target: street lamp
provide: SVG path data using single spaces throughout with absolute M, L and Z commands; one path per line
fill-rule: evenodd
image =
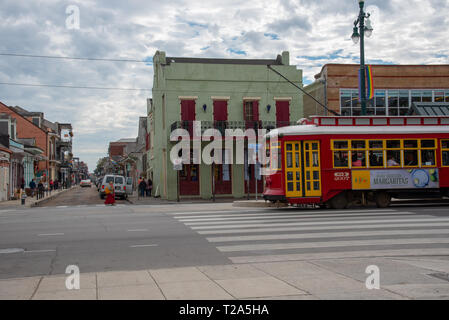
M 370 37 L 372 35 L 373 29 L 371 25 L 371 21 L 369 20 L 370 14 L 366 14 L 364 11 L 364 7 L 365 1 L 359 0 L 359 4 L 360 10 L 358 19 L 354 23 L 353 33 L 351 38 L 355 44 L 360 43 L 360 90 L 361 98 L 360 96 L 361 104 L 361 115 L 366 115 L 366 101 L 365 74 L 365 68 L 364 45 L 364 36 Z

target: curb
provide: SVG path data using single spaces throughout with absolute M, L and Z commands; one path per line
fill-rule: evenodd
M 50 200 L 58 196 L 71 190 L 77 188 L 75 187 L 71 187 L 70 189 L 66 189 L 55 194 L 51 195 L 46 198 L 38 200 L 35 201 L 30 204 L 30 207 L 37 207 L 41 204 L 45 203 Z
M 288 204 L 280 203 L 272 204 L 271 202 L 267 202 L 264 200 L 248 200 L 244 201 L 234 201 L 232 205 L 234 207 L 251 207 L 264 208 L 271 207 L 275 208 L 286 207 L 288 206 Z

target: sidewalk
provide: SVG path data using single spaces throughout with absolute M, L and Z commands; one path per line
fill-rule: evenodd
M 161 199 L 160 197 L 156 198 L 154 196 L 150 197 L 146 197 L 140 198 L 138 196 L 138 192 L 134 191 L 132 195 L 128 196 L 128 200 L 131 204 L 142 205 L 157 205 L 178 204 L 201 203 L 214 203 L 212 199 L 190 198 L 182 198 L 181 196 L 180 202 L 169 200 Z M 231 203 L 236 200 L 233 198 L 224 198 L 218 197 L 215 199 L 215 203 Z
M 79 186 L 74 186 L 68 189 L 60 189 L 47 194 L 46 192 L 44 198 L 37 200 L 36 196 L 32 197 L 27 197 L 25 200 L 25 205 L 21 205 L 21 200 L 14 200 L 4 201 L 0 202 L 0 209 L 17 208 L 21 208 L 26 207 L 28 208 L 37 206 L 44 203 L 49 200 L 59 195 L 60 194 L 67 192 L 77 187 Z
M 328 259 L 309 261 L 276 262 L 173 268 L 149 270 L 81 273 L 79 290 L 69 290 L 65 287 L 66 275 L 44 276 L 0 280 L 0 300 L 31 299 L 35 300 L 58 299 L 67 300 L 78 299 L 87 300 L 130 299 L 159 300 L 175 300 L 179 299 L 194 300 L 255 299 L 290 299 L 295 300 L 328 299 L 449 299 L 449 282 L 435 276 L 449 273 L 449 261 L 436 258 L 411 257 L 383 258 Z M 367 265 L 377 265 L 380 271 L 380 289 L 367 289 L 365 282 L 368 276 L 365 272 Z

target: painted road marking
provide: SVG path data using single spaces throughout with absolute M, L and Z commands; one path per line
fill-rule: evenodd
M 65 234 L 63 233 L 50 233 L 46 234 L 38 234 L 38 236 L 60 236 Z
M 440 222 L 438 223 L 395 223 L 386 225 L 384 224 L 372 224 L 365 226 L 330 226 L 308 227 L 277 227 L 250 229 L 237 229 L 239 230 L 231 229 L 217 230 L 197 231 L 198 234 L 205 235 L 232 234 L 240 234 L 270 232 L 270 233 L 279 232 L 300 231 L 327 230 L 331 231 L 332 230 L 359 229 L 373 229 L 377 228 L 388 229 L 395 229 L 403 227 L 428 227 L 449 226 L 449 222 Z
M 448 236 L 443 238 L 417 239 L 381 239 L 344 241 L 334 240 L 331 243 L 327 242 L 311 242 L 303 243 L 305 242 L 295 243 L 271 243 L 224 246 L 218 246 L 217 249 L 222 252 L 256 251 L 273 250 L 301 249 L 314 248 L 327 248 L 340 247 L 361 246 L 390 245 L 399 245 L 422 244 L 444 244 L 449 243 Z
M 406 215 L 425 216 L 429 216 L 424 214 L 417 214 L 409 212 L 387 212 L 384 214 L 371 214 L 362 213 L 347 215 L 319 215 L 321 216 L 312 215 L 277 214 L 247 215 L 237 215 L 221 217 L 205 218 L 200 217 L 195 219 L 180 217 L 175 217 L 181 222 L 191 223 L 194 222 L 198 222 L 198 224 L 205 224 L 209 222 L 212 223 L 216 221 L 248 220 L 259 220 L 281 219 L 290 218 L 305 219 L 309 218 L 313 219 L 330 218 L 340 218 L 342 219 L 347 218 L 369 216 L 374 216 L 372 217 L 381 216 L 389 216 Z
M 342 232 L 334 232 L 299 234 L 285 234 L 265 235 L 243 236 L 215 237 L 207 238 L 208 242 L 228 242 L 251 241 L 276 240 L 299 239 L 312 239 L 316 238 L 325 239 L 331 238 L 332 239 L 342 237 L 360 237 L 379 236 L 384 235 L 384 236 L 407 235 L 422 235 L 449 234 L 449 229 L 427 229 L 423 230 L 413 230 L 373 231 Z
M 439 219 L 433 218 L 431 219 L 401 219 L 379 220 L 356 220 L 334 221 L 329 220 L 329 221 L 302 222 L 294 222 L 284 223 L 286 220 L 282 223 L 277 223 L 274 221 L 264 221 L 264 223 L 246 224 L 241 223 L 232 225 L 228 224 L 203 226 L 190 226 L 191 229 L 195 230 L 218 229 L 229 229 L 227 228 L 242 229 L 252 227 L 256 228 L 259 227 L 266 227 L 269 225 L 273 227 L 282 226 L 300 226 L 327 225 L 345 225 L 343 224 L 351 225 L 360 225 L 373 223 L 374 224 L 382 223 L 387 224 L 397 222 L 438 222 L 436 221 L 444 222 L 449 221 L 449 218 L 445 218 Z M 293 221 L 298 221 L 296 220 L 290 220 Z
M 28 250 L 23 252 L 26 253 L 43 253 L 50 252 L 54 252 L 57 250 L 51 249 L 47 250 Z
M 147 229 L 130 229 L 126 231 L 130 232 L 144 232 L 149 230 Z
M 157 244 L 145 244 L 143 245 L 134 245 L 130 246 L 130 248 L 134 248 L 147 247 L 155 247 L 159 245 Z

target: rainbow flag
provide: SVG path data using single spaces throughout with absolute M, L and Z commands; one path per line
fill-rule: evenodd
M 371 66 L 366 66 L 365 69 L 366 74 L 367 90 L 367 99 L 373 99 L 374 97 L 373 79 L 372 75 L 372 71 Z

